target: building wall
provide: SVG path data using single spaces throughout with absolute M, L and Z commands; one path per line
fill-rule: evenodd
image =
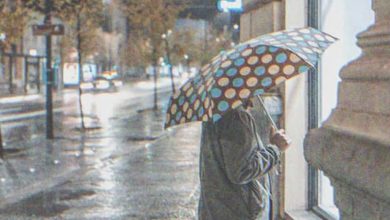
M 307 106 L 308 106 L 307 97 L 307 75 L 303 74 L 288 81 L 285 84 L 285 124 L 286 132 L 293 141 L 292 145 L 286 152 L 285 203 L 285 208 L 287 212 L 307 209 L 308 176 L 307 175 L 308 167 L 303 155 L 303 140 L 306 133 L 308 125 L 307 121 L 308 117 Z M 306 0 L 286 0 L 286 15 L 285 19 L 286 29 L 301 27 L 306 26 L 307 22 L 306 16 L 307 12 Z
M 292 146 L 286 151 L 285 155 L 284 188 L 279 189 L 282 194 L 284 190 L 284 196 L 282 196 L 281 207 L 288 212 L 299 210 L 305 210 L 307 207 L 307 191 L 308 180 L 307 173 L 308 167 L 304 157 L 303 146 L 303 142 L 307 129 L 307 75 L 302 75 L 287 81 L 282 89 L 284 96 L 284 126 L 288 135 L 293 141 Z M 254 1 L 245 1 L 244 6 L 247 6 L 245 13 L 241 17 L 241 42 L 257 36 L 279 30 L 306 26 L 306 0 L 268 1 L 252 0 Z

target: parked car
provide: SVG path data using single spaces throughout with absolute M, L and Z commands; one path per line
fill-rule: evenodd
M 97 76 L 91 81 L 83 82 L 80 84 L 80 88 L 85 92 L 116 92 L 118 88 L 122 86 L 123 84 L 122 80 L 119 78 L 109 78 L 105 76 Z

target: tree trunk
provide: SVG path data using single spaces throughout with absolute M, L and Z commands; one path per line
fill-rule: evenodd
M 155 47 L 153 47 L 152 61 L 154 77 L 154 110 L 157 110 L 158 108 L 157 97 L 158 99 L 157 94 L 157 51 Z
M 85 128 L 84 117 L 82 101 L 82 94 L 81 83 L 83 80 L 82 62 L 81 53 L 81 38 L 80 34 L 81 26 L 80 15 L 77 15 L 77 45 L 78 61 L 78 65 L 79 83 L 78 88 L 79 92 L 78 95 L 79 101 L 79 105 L 81 121 L 81 127 L 84 131 Z

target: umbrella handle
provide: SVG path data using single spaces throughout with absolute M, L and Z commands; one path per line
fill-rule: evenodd
M 267 110 L 263 101 L 261 97 L 259 96 L 261 95 L 257 95 L 257 97 L 260 103 L 263 107 L 263 111 L 264 111 L 271 122 L 272 126 L 277 130 L 279 130 L 276 124 Z

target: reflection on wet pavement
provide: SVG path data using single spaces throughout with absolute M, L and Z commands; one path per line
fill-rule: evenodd
M 83 132 L 74 129 L 79 124 L 79 118 L 71 117 L 78 114 L 76 110 L 58 115 L 60 120 L 56 121 L 56 128 L 59 138 L 43 146 L 41 137 L 31 138 L 36 133 L 35 128 L 42 132 L 43 122 L 39 122 L 35 125 L 26 125 L 12 128 L 24 132 L 27 138 L 31 137 L 29 142 L 13 142 L 13 146 L 19 143 L 25 158 L 35 167 L 22 167 L 17 160 L 9 159 L 6 168 L 8 174 L 17 176 L 8 176 L 6 181 L 19 179 L 23 185 L 36 178 L 47 178 L 45 175 L 72 167 L 80 167 L 82 172 L 75 173 L 66 183 L 54 187 L 48 186 L 46 190 L 0 209 L 0 219 L 137 219 L 194 219 L 197 205 L 198 181 L 198 157 L 200 129 L 199 124 L 194 124 L 166 131 L 163 130 L 163 110 L 155 111 L 148 110 L 136 113 L 138 109 L 126 109 L 130 104 L 124 99 L 118 99 L 111 109 L 112 113 L 106 114 L 104 119 L 94 112 L 87 112 L 92 122 L 102 126 L 101 129 L 91 130 Z M 150 98 L 143 98 L 142 103 L 132 103 L 138 107 L 150 108 Z M 24 174 L 20 174 L 20 170 L 25 170 Z M 8 189 L 2 188 L 4 193 Z M 32 173 L 31 168 L 36 169 Z M 50 170 L 45 169 L 50 166 Z

